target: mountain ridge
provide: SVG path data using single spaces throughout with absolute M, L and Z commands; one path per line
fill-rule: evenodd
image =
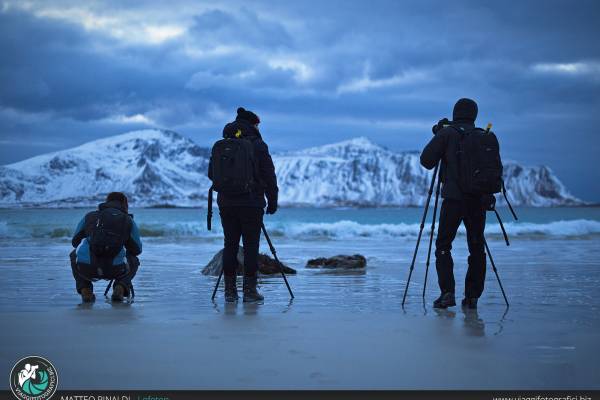
M 95 206 L 109 191 L 124 191 L 131 197 L 131 205 L 141 207 L 170 206 L 185 207 L 205 207 L 210 182 L 206 175 L 210 153 L 209 149 L 198 145 L 189 138 L 169 130 L 147 129 L 99 139 L 68 149 L 44 154 L 0 167 L 0 207 L 60 207 Z M 432 172 L 420 167 L 417 151 L 396 152 L 378 145 L 363 136 L 336 143 L 273 154 L 280 187 L 280 204 L 290 206 L 312 206 L 325 207 L 348 206 L 360 207 L 383 206 L 420 206 L 424 204 Z M 505 178 L 511 201 L 518 205 L 545 206 L 584 205 L 584 202 L 571 195 L 549 167 L 543 166 L 529 167 L 509 160 L 505 165 Z

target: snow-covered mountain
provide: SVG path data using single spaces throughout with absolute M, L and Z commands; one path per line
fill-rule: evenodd
M 356 138 L 348 141 L 282 154 L 274 158 L 280 185 L 280 197 L 287 202 L 298 204 L 328 206 L 403 206 L 424 205 L 431 180 L 432 171 L 428 171 L 420 165 L 419 152 L 412 151 L 402 152 L 394 152 L 379 146 L 364 138 Z M 505 184 L 508 190 L 509 201 L 515 205 L 552 206 L 584 204 L 569 193 L 564 186 L 547 166 L 527 167 L 512 161 L 505 161 Z M 497 195 L 498 204 L 504 204 L 503 196 Z
M 70 149 L 38 156 L 16 163 L 0 167 L 0 207 L 31 206 L 95 206 L 109 191 L 123 191 L 127 193 L 133 206 L 205 206 L 210 182 L 206 176 L 210 153 L 209 149 L 200 147 L 190 140 L 172 131 L 158 130 L 142 130 L 98 140 Z M 418 152 L 394 152 L 376 145 L 363 137 L 339 143 L 292 152 L 281 153 L 273 156 L 279 180 L 281 205 L 337 206 L 404 206 L 425 204 L 431 173 L 420 166 Z M 511 201 L 516 205 L 549 206 L 583 204 L 580 200 L 571 195 L 547 167 L 525 167 L 513 162 L 506 162 L 505 167 L 506 183 Z
M 93 206 L 102 200 L 110 191 L 122 191 L 127 193 L 133 206 L 173 205 L 184 206 L 195 206 L 205 203 L 206 189 L 211 185 L 206 175 L 210 155 L 208 149 L 202 148 L 190 140 L 172 131 L 158 130 L 142 130 L 98 140 L 70 149 L 38 156 L 16 163 L 0 167 L 0 206 Z

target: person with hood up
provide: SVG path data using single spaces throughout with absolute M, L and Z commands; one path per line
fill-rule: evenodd
M 455 283 L 453 271 L 454 264 L 451 253 L 452 244 L 460 224 L 464 223 L 466 229 L 469 254 L 468 261 L 468 268 L 465 280 L 465 295 L 461 306 L 472 309 L 477 308 L 477 302 L 483 291 L 486 271 L 486 255 L 484 247 L 484 231 L 486 219 L 486 204 L 493 196 L 470 195 L 462 192 L 459 182 L 459 148 L 461 135 L 474 130 L 478 109 L 476 102 L 470 99 L 462 98 L 456 102 L 453 111 L 453 122 L 443 119 L 433 127 L 434 136 L 424 149 L 420 157 L 421 164 L 428 169 L 433 169 L 441 159 L 440 178 L 442 182 L 442 203 L 440 213 L 439 227 L 436 243 L 436 267 L 441 295 L 433 303 L 434 308 L 446 308 L 455 305 Z
M 129 296 L 132 289 L 132 280 L 136 274 L 139 266 L 139 261 L 137 257 L 142 251 L 142 244 L 138 228 L 132 215 L 128 214 L 128 200 L 124 193 L 118 192 L 113 192 L 107 195 L 106 201 L 98 206 L 98 210 L 87 213 L 78 224 L 72 239 L 72 244 L 75 249 L 70 255 L 72 272 L 76 283 L 76 289 L 84 303 L 96 301 L 93 291 L 93 282 L 101 279 L 114 280 L 112 297 L 112 301 L 122 301 Z

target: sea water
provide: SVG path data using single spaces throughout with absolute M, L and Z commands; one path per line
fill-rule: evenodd
M 459 307 L 440 311 L 430 307 L 438 292 L 433 254 L 423 298 L 432 209 L 428 216 L 404 308 L 402 302 L 423 211 L 419 208 L 381 209 L 310 209 L 282 208 L 273 216 L 265 216 L 265 224 L 282 262 L 298 271 L 287 277 L 295 296 L 292 302 L 280 275 L 260 278 L 260 289 L 266 297 L 263 305 L 223 304 L 222 285 L 213 303 L 210 298 L 217 277 L 201 275 L 201 270 L 222 247 L 223 238 L 217 211 L 211 233 L 206 228 L 206 209 L 133 209 L 134 218 L 140 229 L 144 246 L 140 269 L 135 279 L 136 296 L 133 302 L 117 305 L 102 297 L 106 282 L 95 282 L 96 303 L 84 306 L 76 293 L 68 259 L 73 231 L 87 209 L 36 209 L 0 210 L 0 317 L 4 328 L 0 333 L 0 372 L 9 370 L 17 359 L 35 353 L 51 358 L 61 373 L 61 388 L 150 388 L 468 388 L 600 388 L 597 378 L 600 368 L 595 358 L 600 340 L 600 258 L 600 208 L 518 208 L 519 221 L 512 221 L 507 209 L 500 209 L 511 243 L 507 248 L 493 213 L 488 213 L 486 237 L 511 308 L 507 308 L 499 284 L 488 260 L 485 290 L 476 312 L 461 311 Z M 365 271 L 334 272 L 304 268 L 308 259 L 339 254 L 362 254 L 368 259 Z M 462 227 L 453 247 L 458 302 L 464 289 L 467 251 Z M 199 365 L 199 370 L 177 367 L 192 361 Z M 263 238 L 260 252 L 270 254 Z M 113 361 L 118 359 L 122 369 L 114 368 Z
M 298 271 L 289 278 L 296 295 L 299 308 L 334 308 L 371 311 L 389 311 L 397 309 L 402 297 L 423 213 L 422 208 L 334 209 L 282 208 L 274 216 L 265 216 L 265 224 L 282 262 Z M 519 221 L 514 221 L 507 209 L 500 209 L 511 245 L 505 245 L 498 222 L 493 213 L 488 213 L 486 238 L 508 296 L 514 303 L 599 305 L 598 296 L 592 295 L 600 286 L 600 263 L 597 253 L 600 248 L 600 208 L 518 208 Z M 18 210 L 0 210 L 0 270 L 3 276 L 0 289 L 0 310 L 69 304 L 76 300 L 68 258 L 71 249 L 70 239 L 78 222 L 89 209 L 22 209 Z M 200 271 L 222 247 L 223 237 L 218 212 L 214 212 L 213 231 L 206 230 L 206 211 L 199 209 L 133 209 L 134 218 L 140 229 L 145 249 L 140 258 L 142 264 L 136 280 L 136 300 L 140 305 L 155 303 L 163 305 L 191 297 L 197 300 L 197 308 L 213 307 L 207 300 L 215 278 L 201 275 Z M 361 254 L 367 258 L 367 270 L 340 272 L 306 269 L 306 262 L 312 258 L 333 256 L 339 254 Z M 420 302 L 424 282 L 432 213 L 430 208 L 422 237 L 408 296 L 408 303 Z M 464 231 L 462 226 L 454 245 L 455 271 L 458 293 L 462 292 L 467 254 Z M 269 302 L 286 304 L 288 294 L 279 276 L 261 278 L 261 283 Z M 504 303 L 489 261 L 484 302 Z M 433 248 L 427 283 L 426 299 L 429 303 L 438 293 Z M 261 253 L 270 254 L 266 241 L 261 240 Z M 104 289 L 100 282 L 96 291 Z

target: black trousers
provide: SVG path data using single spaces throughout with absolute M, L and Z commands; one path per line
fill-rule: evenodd
M 224 233 L 224 248 L 223 261 L 224 275 L 229 276 L 235 276 L 238 263 L 237 259 L 240 237 L 242 237 L 244 257 L 244 272 L 245 276 L 256 276 L 258 269 L 258 265 L 257 260 L 259 248 L 259 244 L 264 212 L 262 208 L 254 207 L 220 207 L 220 213 L 221 221 Z
M 449 292 L 455 292 L 455 283 L 453 271 L 453 261 L 451 253 L 452 245 L 461 222 L 464 223 L 467 233 L 467 240 L 469 252 L 468 263 L 468 268 L 465 280 L 465 296 L 471 298 L 479 298 L 483 292 L 486 270 L 486 256 L 484 244 L 484 234 L 486 214 L 480 197 L 460 200 L 444 199 L 441 208 L 438 235 L 436 241 L 436 268 L 438 276 L 438 282 L 442 293 Z
M 129 290 L 132 286 L 132 280 L 135 276 L 140 265 L 139 260 L 136 256 L 126 255 L 127 263 L 119 266 L 109 266 L 101 268 L 88 264 L 76 263 L 76 254 L 75 250 L 70 253 L 70 258 L 72 271 L 76 284 L 76 289 L 79 294 L 82 289 L 87 287 L 93 290 L 93 282 L 101 279 L 110 280 L 114 280 L 114 284 L 121 284 L 125 289 L 125 295 L 129 296 Z

